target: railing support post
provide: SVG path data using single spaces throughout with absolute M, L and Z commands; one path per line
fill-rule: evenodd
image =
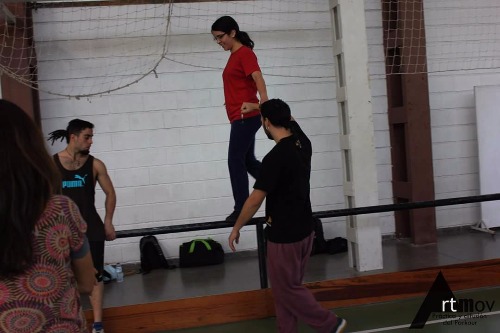
M 266 250 L 265 245 L 266 247 L 264 232 L 263 223 L 259 221 L 256 224 L 257 241 L 258 257 L 259 264 L 260 280 L 261 289 L 265 289 L 268 288 L 267 272 L 266 259 Z

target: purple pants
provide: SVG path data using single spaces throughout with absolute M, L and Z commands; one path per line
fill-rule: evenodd
M 307 262 L 310 256 L 314 236 L 314 232 L 312 234 L 299 242 L 291 243 L 275 243 L 268 241 L 267 246 L 268 267 L 270 282 L 275 304 L 275 308 L 277 320 L 278 332 L 283 333 L 296 333 L 298 326 L 298 319 L 304 322 L 320 333 L 329 333 L 337 323 L 337 317 L 330 311 L 322 307 L 316 300 L 313 295 L 302 283 Z

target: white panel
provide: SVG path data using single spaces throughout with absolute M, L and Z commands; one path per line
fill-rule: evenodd
M 345 116 L 344 120 L 349 130 L 343 137 L 341 146 L 348 149 L 348 154 L 343 157 L 344 180 L 349 186 L 344 185 L 344 195 L 352 197 L 354 207 L 377 205 L 379 200 L 375 147 L 389 146 L 387 131 L 378 131 L 374 128 L 373 113 L 371 102 L 372 97 L 378 95 L 386 95 L 386 86 L 383 80 L 370 81 L 366 74 L 370 67 L 368 50 L 367 27 L 380 24 L 380 17 L 371 11 L 366 12 L 363 2 L 340 1 L 334 6 L 334 2 L 330 1 L 333 27 L 339 28 L 334 41 L 334 47 L 339 46 L 338 52 L 342 55 L 341 62 L 337 56 L 335 63 L 337 77 L 343 77 L 342 81 L 337 82 L 337 91 L 345 93 Z M 381 236 L 378 215 L 373 214 L 365 216 L 357 216 L 346 220 L 347 232 L 347 238 L 349 242 L 349 265 L 360 271 L 365 271 L 383 268 L 383 262 L 381 248 Z
M 498 106 L 500 105 L 500 86 L 480 86 L 475 88 L 476 109 L 479 157 L 480 193 L 485 194 L 500 193 L 500 155 L 498 152 L 498 144 L 500 141 L 500 114 Z M 488 228 L 500 226 L 500 201 L 481 202 L 481 217 L 482 221 Z

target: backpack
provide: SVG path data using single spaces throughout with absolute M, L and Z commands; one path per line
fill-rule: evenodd
M 327 243 L 324 237 L 324 234 L 321 220 L 319 218 L 313 217 L 314 229 L 315 234 L 313 242 L 312 250 L 311 251 L 311 255 L 313 255 L 327 252 Z
M 160 245 L 156 237 L 152 235 L 148 235 L 141 238 L 140 243 L 140 250 L 141 272 L 145 274 L 149 273 L 151 270 L 160 268 L 167 269 L 172 269 L 177 267 L 168 263 L 164 255 Z

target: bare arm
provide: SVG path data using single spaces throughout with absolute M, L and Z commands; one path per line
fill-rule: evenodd
M 251 73 L 251 75 L 256 84 L 257 90 L 259 94 L 260 98 L 260 102 L 261 104 L 269 99 L 267 94 L 267 90 L 265 82 L 263 77 L 262 72 L 258 71 Z
M 262 74 L 260 71 L 256 71 L 251 74 L 252 78 L 256 84 L 257 90 L 259 94 L 260 98 L 260 104 L 261 104 L 269 99 L 267 94 L 267 90 L 265 82 Z M 241 112 L 243 113 L 247 113 L 254 110 L 258 110 L 260 108 L 259 103 L 256 103 L 244 102 L 241 107 Z
M 94 159 L 94 168 L 96 176 L 96 179 L 106 196 L 105 201 L 105 214 L 104 223 L 106 235 L 106 240 L 110 241 L 116 239 L 116 233 L 113 224 L 113 217 L 116 205 L 116 195 L 114 187 L 107 171 L 106 167 L 103 162 L 97 159 Z
M 90 294 L 92 291 L 94 286 L 97 282 L 95 274 L 97 273 L 94 267 L 90 251 L 88 251 L 84 257 L 77 259 L 72 259 L 72 269 L 74 273 L 78 286 L 79 292 L 83 294 Z
M 239 230 L 248 223 L 258 210 L 262 204 L 267 194 L 265 191 L 254 189 L 246 201 L 238 218 L 232 230 L 228 240 L 229 241 L 229 245 L 232 251 L 236 251 L 234 243 L 238 244 L 240 235 Z

